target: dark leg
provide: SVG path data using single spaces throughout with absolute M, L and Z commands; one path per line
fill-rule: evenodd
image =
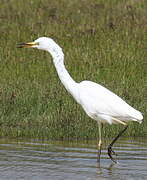
M 128 126 L 127 124 L 124 129 L 121 131 L 120 132 L 113 140 L 108 147 L 108 154 L 110 158 L 113 162 L 117 163 L 117 161 L 113 159 L 112 154 L 116 154 L 115 153 L 112 149 L 113 144 L 117 141 L 117 140 L 126 130 Z

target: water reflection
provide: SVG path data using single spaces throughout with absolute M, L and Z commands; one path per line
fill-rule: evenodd
M 132 139 L 122 139 L 116 143 L 114 149 L 118 154 L 117 158 L 119 162 L 118 164 L 114 164 L 108 157 L 106 147 L 109 144 L 110 140 L 104 142 L 102 153 L 101 166 L 99 167 L 96 160 L 97 156 L 96 141 L 82 142 L 57 142 L 45 141 L 43 142 L 34 140 L 30 141 L 6 139 L 0 139 L 0 179 L 5 180 L 12 179 L 25 179 L 44 180 L 48 179 L 53 180 L 63 180 L 67 179 L 74 180 L 97 180 L 114 179 L 125 180 L 123 179 L 135 180 L 146 179 L 147 175 L 147 140 L 139 138 L 134 140 Z

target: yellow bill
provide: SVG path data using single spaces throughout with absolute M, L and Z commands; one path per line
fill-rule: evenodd
M 36 42 L 29 42 L 27 43 L 19 43 L 17 47 L 20 48 L 31 48 L 39 44 Z

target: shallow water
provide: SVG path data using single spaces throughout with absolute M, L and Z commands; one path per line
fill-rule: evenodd
M 109 144 L 111 140 L 105 140 L 103 147 L 101 161 L 101 165 L 99 168 L 96 160 L 97 156 L 97 150 L 96 141 L 80 142 L 70 142 L 48 141 L 30 140 L 24 141 L 26 140 L 2 139 L 0 141 L 0 180 L 16 180 L 14 179 L 23 180 L 65 180 L 103 180 L 107 179 L 120 180 L 147 180 L 147 138 L 142 139 L 142 138 L 129 139 L 125 138 L 117 142 L 114 147 L 115 152 L 119 155 L 117 157 L 119 164 L 113 164 L 109 158 L 107 154 L 106 147 Z

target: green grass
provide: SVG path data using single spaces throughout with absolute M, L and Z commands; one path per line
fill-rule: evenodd
M 54 1 L 48 0 L 29 0 L 23 1 L 13 0 L 7 1 L 1 0 L 0 5 L 1 9 L 0 14 L 0 32 L 1 36 L 0 49 L 0 135 L 4 136 L 23 137 L 57 139 L 89 139 L 96 138 L 98 134 L 97 123 L 87 117 L 81 108 L 66 91 L 58 78 L 50 55 L 45 52 L 29 49 L 17 49 L 16 44 L 20 42 L 31 41 L 41 36 L 47 36 L 51 37 L 63 48 L 65 55 L 65 63 L 68 70 L 74 79 L 79 82 L 86 79 L 99 83 L 103 85 L 119 95 L 134 107 L 144 113 L 144 122 L 140 125 L 137 123 L 131 123 L 125 136 L 147 136 L 147 127 L 146 110 L 147 104 L 145 100 L 146 90 L 145 86 L 147 78 L 146 69 L 146 51 L 145 40 L 147 12 L 147 2 L 144 0 L 137 1 L 113 0 L 104 1 L 104 0 L 91 1 L 85 0 L 80 1 L 76 0 L 58 0 Z M 122 127 L 118 125 L 111 126 L 107 125 L 103 129 L 103 136 L 106 137 L 115 135 Z

